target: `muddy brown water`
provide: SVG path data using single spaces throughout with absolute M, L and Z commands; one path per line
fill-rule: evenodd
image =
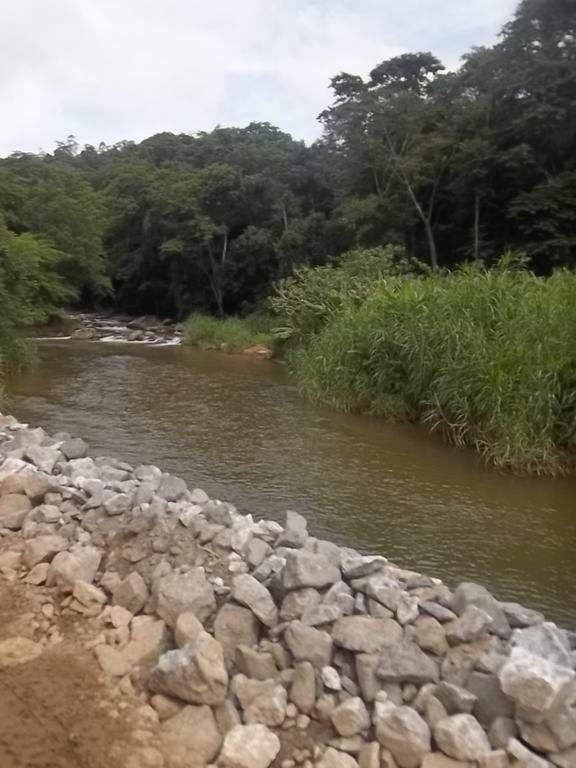
M 509 476 L 484 467 L 472 453 L 451 448 L 417 428 L 389 425 L 378 419 L 338 413 L 304 401 L 280 364 L 187 348 L 63 341 L 41 342 L 39 366 L 10 379 L 8 409 L 20 419 L 53 431 L 67 430 L 88 440 L 93 451 L 133 462 L 153 463 L 179 475 L 214 496 L 234 502 L 240 510 L 281 520 L 282 511 L 291 508 L 307 514 L 311 533 L 369 552 L 381 553 L 397 563 L 440 577 L 453 585 L 464 579 L 485 583 L 501 600 L 516 600 L 545 611 L 548 617 L 576 628 L 576 479 L 547 480 Z

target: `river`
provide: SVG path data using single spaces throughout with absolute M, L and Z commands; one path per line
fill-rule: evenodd
M 51 341 L 39 344 L 39 365 L 10 378 L 7 409 L 20 419 L 53 431 L 65 430 L 89 440 L 93 453 L 111 455 L 133 463 L 154 463 L 216 496 L 234 502 L 240 510 L 280 520 L 283 509 L 296 509 L 308 516 L 311 533 L 370 552 L 383 554 L 399 564 L 442 578 L 452 585 L 465 579 L 485 583 L 501 600 L 514 600 L 544 611 L 549 618 L 576 628 L 576 481 L 513 477 L 484 467 L 471 452 L 450 448 L 418 427 L 394 426 L 373 418 L 343 414 L 310 404 L 301 397 L 282 366 L 269 362 L 182 347 Z

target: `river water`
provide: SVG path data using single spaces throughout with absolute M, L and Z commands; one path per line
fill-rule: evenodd
M 454 585 L 463 579 L 485 583 L 501 600 L 516 600 L 545 611 L 548 617 L 576 628 L 576 480 L 547 480 L 515 477 L 486 469 L 473 454 L 446 446 L 419 428 L 391 425 L 369 417 L 342 414 L 310 404 L 302 398 L 280 364 L 189 348 L 65 341 L 41 342 L 39 366 L 10 378 L 8 409 L 20 419 L 53 431 L 67 430 L 88 440 L 94 453 L 111 455 L 133 463 L 154 463 L 254 515 L 281 519 L 282 511 L 291 508 L 306 514 L 312 534 L 382 555 L 400 564 L 439 577 Z

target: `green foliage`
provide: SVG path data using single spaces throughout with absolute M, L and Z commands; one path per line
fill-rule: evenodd
M 59 272 L 78 295 L 86 298 L 102 296 L 109 291 L 110 284 L 103 252 L 102 237 L 104 226 L 104 208 L 101 198 L 77 170 L 59 162 L 48 162 L 31 154 L 9 158 L 0 167 L 0 210 L 4 210 L 9 227 L 18 233 L 29 232 L 50 241 L 61 254 L 58 267 Z
M 294 275 L 278 283 L 270 300 L 271 308 L 282 320 L 282 326 L 276 330 L 276 338 L 293 346 L 300 345 L 322 328 L 331 316 L 349 304 L 355 306 L 362 302 L 372 290 L 374 285 L 394 275 L 405 274 L 417 269 L 397 248 L 357 249 L 345 254 L 338 263 L 315 268 L 303 268 L 296 270 Z
M 16 365 L 26 360 L 30 353 L 23 337 L 23 329 L 34 324 L 44 322 L 57 312 L 57 306 L 74 298 L 74 292 L 64 281 L 58 270 L 65 256 L 48 242 L 28 233 L 16 235 L 7 228 L 4 218 L 0 214 L 0 369 L 4 366 Z
M 271 348 L 273 340 L 272 333 L 273 322 L 271 318 L 265 315 L 259 314 L 250 315 L 244 318 L 232 317 L 221 319 L 208 315 L 194 314 L 185 322 L 185 342 L 189 344 L 222 349 L 232 352 L 241 352 L 252 346 L 261 345 Z
M 392 419 L 422 421 L 456 444 L 470 446 L 495 465 L 534 473 L 557 474 L 570 468 L 576 456 L 576 274 L 560 270 L 548 279 L 538 278 L 508 261 L 491 271 L 468 266 L 452 274 L 393 277 L 376 283 L 363 302 L 345 302 L 293 357 L 297 377 L 308 395 L 344 409 L 367 411 Z

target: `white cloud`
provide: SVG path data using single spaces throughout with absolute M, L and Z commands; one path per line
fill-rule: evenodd
M 125 138 L 139 140 L 158 131 L 188 132 L 211 129 L 217 124 L 245 124 L 253 120 L 267 120 L 301 138 L 314 139 L 319 133 L 316 116 L 329 102 L 328 79 L 342 69 L 364 75 L 381 60 L 408 50 L 431 50 L 452 67 L 473 44 L 490 44 L 515 7 L 515 0 L 383 0 L 172 0 L 61 0 L 53 4 L 43 0 L 23 0 L 3 7 L 0 55 L 0 152 L 51 150 L 56 140 L 73 132 L 81 143 L 114 142 Z

